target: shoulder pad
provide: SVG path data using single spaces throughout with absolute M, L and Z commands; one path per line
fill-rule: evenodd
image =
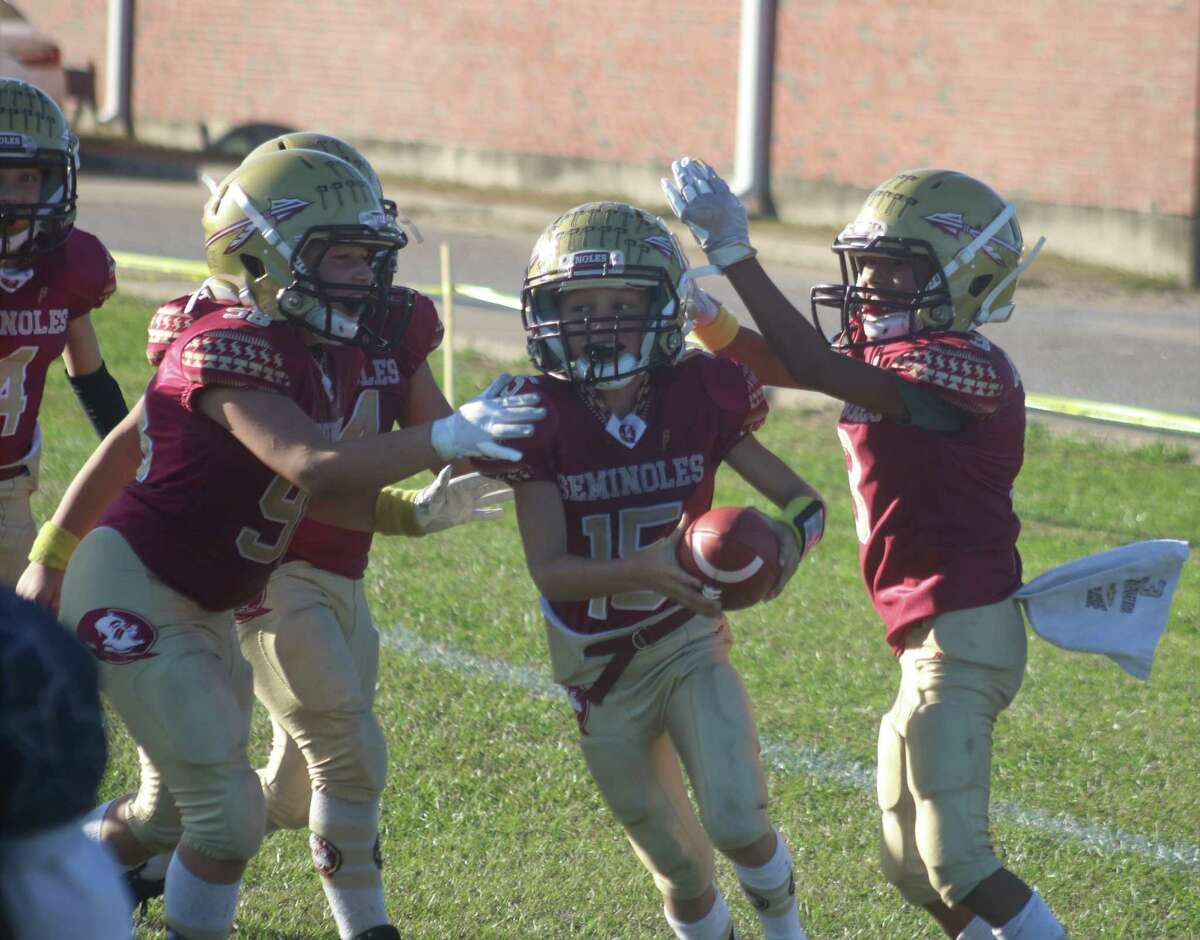
M 954 404 L 972 413 L 987 414 L 993 413 L 1019 384 L 1019 380 L 1002 350 L 985 340 L 986 347 L 973 340 L 970 334 L 930 337 L 929 339 L 911 341 L 890 360 L 889 368 L 906 381 L 936 390 Z
M 391 352 L 405 376 L 412 376 L 426 360 L 441 344 L 444 333 L 442 324 L 432 301 L 424 295 L 407 288 L 393 288 L 392 295 L 404 294 L 402 302 L 408 310 L 400 309 L 399 314 L 407 319 L 407 324 L 401 339 Z M 398 308 L 394 302 L 391 308 L 395 316 Z
M 181 371 L 188 380 L 199 386 L 225 386 L 264 389 L 290 394 L 292 386 L 287 353 L 276 344 L 280 334 L 248 326 L 245 320 L 228 323 L 214 316 L 208 325 L 199 324 L 182 339 L 184 344 L 180 354 Z
M 99 239 L 87 232 L 74 228 L 64 246 L 63 260 L 73 304 L 81 312 L 86 312 L 101 306 L 116 289 L 115 261 Z
M 769 409 L 763 387 L 752 369 L 740 362 L 715 356 L 710 353 L 703 353 L 701 357 L 687 357 L 695 363 L 689 367 L 696 369 L 705 396 L 720 413 L 727 415 L 745 415 L 745 430 L 751 432 L 760 427 L 765 421 Z

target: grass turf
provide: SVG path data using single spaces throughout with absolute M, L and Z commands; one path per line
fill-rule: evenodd
M 540 620 L 511 512 L 502 522 L 468 526 L 422 540 L 378 539 L 367 578 L 375 619 L 384 636 L 377 710 L 389 738 L 390 768 L 382 822 L 389 910 L 404 936 L 415 938 L 643 938 L 668 936 L 654 888 L 607 814 L 575 748 L 575 725 L 567 701 L 551 694 Z M 1151 681 L 1139 684 L 1104 659 L 1071 655 L 1033 639 L 1023 692 L 997 724 L 993 779 L 996 842 L 1006 863 L 1039 889 L 1077 938 L 1191 938 L 1200 936 L 1200 728 L 1200 584 L 1195 560 L 1187 564 Z M 865 771 L 873 764 L 877 721 L 894 696 L 898 672 L 861 585 L 844 463 L 830 411 L 776 411 L 760 436 L 828 497 L 830 520 L 826 539 L 779 600 L 733 615 L 734 660 L 749 687 L 768 754 L 772 817 L 793 847 L 802 920 L 813 938 L 940 937 L 929 918 L 903 907 L 876 872 L 877 814 Z M 1166 445 L 1123 448 L 1050 432 L 1034 421 L 1016 494 L 1028 577 L 1080 555 L 1144 538 L 1200 536 L 1197 468 L 1186 452 Z M 235 936 L 254 938 L 336 937 L 302 832 L 272 835 L 247 871 Z M 96 441 L 56 368 L 49 381 L 41 419 L 47 432 L 35 513 L 45 518 Z M 150 376 L 142 354 L 150 304 L 119 295 L 94 316 L 108 363 L 132 402 Z M 135 787 L 137 767 L 132 744 L 114 719 L 105 797 Z M 481 388 L 498 369 L 528 369 L 464 352 L 456 364 L 459 388 Z M 758 928 L 725 863 L 719 877 L 741 931 L 756 937 Z M 734 473 L 720 471 L 716 504 L 762 503 Z M 1191 853 L 1170 862 L 1129 847 L 1138 839 Z M 254 724 L 253 753 L 264 757 L 270 736 L 261 709 Z M 139 927 L 139 937 L 161 931 L 161 906 L 155 902 Z M 460 652 L 459 658 L 413 655 L 421 643 Z M 502 665 L 526 668 L 511 682 Z

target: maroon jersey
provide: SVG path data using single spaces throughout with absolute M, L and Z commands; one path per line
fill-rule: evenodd
M 608 414 L 597 401 L 566 382 L 547 377 L 520 377 L 506 388 L 505 395 L 536 390 L 548 412 L 530 438 L 504 442 L 522 451 L 523 459 L 515 463 L 475 461 L 480 472 L 511 484 L 549 480 L 557 485 L 565 510 L 568 550 L 573 555 L 603 560 L 628 556 L 671 532 L 684 514 L 694 519 L 711 508 L 716 469 L 732 448 L 764 422 L 769 407 L 755 374 L 743 365 L 694 350 L 673 367 L 654 370 L 634 411 L 622 420 Z M 566 627 L 582 634 L 630 627 L 651 616 L 676 611 L 680 606 L 653 592 L 637 591 L 583 601 L 543 601 L 543 609 Z
M 1011 490 L 1022 464 L 1025 420 L 1024 393 L 1018 373 L 1006 354 L 983 336 L 974 332 L 912 339 L 854 350 L 852 354 L 936 393 L 971 416 L 956 432 L 936 432 L 893 420 L 848 403 L 837 428 L 846 453 L 863 574 L 870 597 L 887 628 L 887 641 L 900 652 L 905 629 L 926 617 L 997 602 L 1011 595 L 1021 584 L 1021 562 L 1016 546 L 1020 525 L 1012 507 Z
M 99 524 L 119 530 L 142 560 L 163 581 L 209 610 L 229 610 L 258 595 L 288 544 L 308 497 L 262 464 L 227 431 L 195 409 L 195 395 L 207 387 L 230 387 L 270 391 L 290 397 L 334 438 L 362 369 L 362 352 L 354 347 L 334 345 L 307 347 L 297 329 L 236 305 L 205 299 L 194 306 L 194 323 L 169 347 L 145 393 L 145 414 L 141 427 L 143 461 L 134 480 L 106 511 Z
M 417 292 L 394 287 L 393 317 L 401 303 L 411 304 L 412 314 L 400 343 L 387 353 L 367 353 L 350 412 L 340 433 L 344 440 L 382 433 L 402 423 L 412 377 L 442 341 L 443 329 L 432 300 Z M 372 534 L 325 524 L 306 518 L 296 531 L 287 554 L 287 560 L 303 560 L 319 568 L 353 579 L 361 578 L 367 566 Z
M 48 369 L 66 347 L 68 323 L 102 305 L 115 289 L 115 263 L 101 242 L 92 235 L 75 228 L 60 247 L 31 261 L 31 268 L 22 272 L 0 271 L 0 468 L 34 459 L 38 449 L 37 419 Z

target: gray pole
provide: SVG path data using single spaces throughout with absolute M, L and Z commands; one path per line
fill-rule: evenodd
M 771 109 L 777 0 L 742 0 L 740 37 L 735 162 L 732 188 L 742 199 L 752 214 L 774 216 L 775 212 L 770 192 Z

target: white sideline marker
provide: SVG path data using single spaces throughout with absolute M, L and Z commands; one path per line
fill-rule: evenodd
M 1067 815 L 1027 809 L 1006 801 L 993 801 L 991 817 L 1048 835 L 1064 837 L 1106 854 L 1121 852 L 1137 854 L 1156 864 L 1200 871 L 1200 846 L 1183 844 L 1171 845 L 1157 842 L 1142 834 L 1077 820 Z M 422 662 L 439 665 L 461 675 L 493 681 L 525 689 L 537 698 L 565 702 L 565 695 L 544 669 L 514 665 L 430 642 L 400 627 L 380 631 L 382 645 Z M 816 748 L 763 738 L 761 744 L 764 763 L 778 770 L 793 774 L 810 774 L 824 781 L 873 793 L 875 776 L 873 768 Z

